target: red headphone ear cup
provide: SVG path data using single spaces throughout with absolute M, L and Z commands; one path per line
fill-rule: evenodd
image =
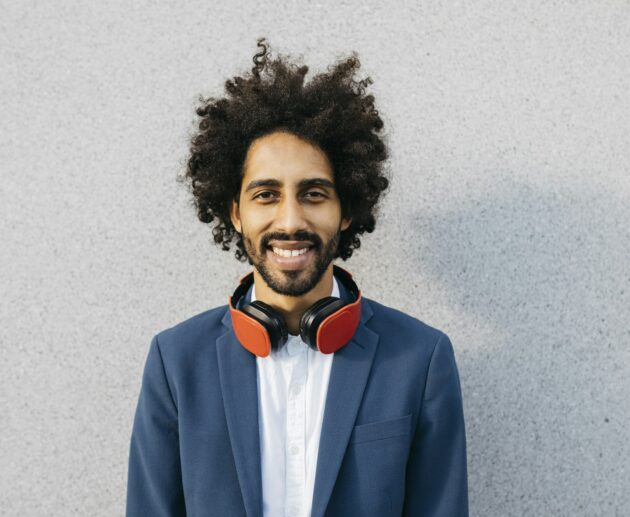
M 253 354 L 260 357 L 267 357 L 271 352 L 271 344 L 268 333 L 264 326 L 257 320 L 238 309 L 230 308 L 233 329 L 236 336 L 241 345 L 247 350 Z
M 300 325 L 300 334 L 302 339 L 308 346 L 317 351 L 319 348 L 317 341 L 317 336 L 320 324 L 329 316 L 346 305 L 345 301 L 339 298 L 333 297 L 326 297 L 316 302 L 304 312 L 301 318 Z
M 342 347 L 346 345 L 352 338 L 357 328 L 360 318 L 360 309 L 357 302 L 352 304 L 347 304 L 326 317 L 318 326 L 316 340 L 319 351 L 325 354 L 335 353 Z
M 271 350 L 276 350 L 285 344 L 288 338 L 288 333 L 286 325 L 283 318 L 269 305 L 261 301 L 257 300 L 249 304 L 244 305 L 240 310 L 243 313 L 257 321 L 267 332 Z

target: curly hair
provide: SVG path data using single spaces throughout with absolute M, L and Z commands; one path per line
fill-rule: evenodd
M 377 205 L 382 192 L 390 185 L 382 166 L 388 155 L 383 137 L 378 134 L 383 129 L 383 122 L 374 106 L 374 96 L 366 93 L 366 87 L 373 82 L 370 77 L 357 81 L 353 77 L 360 65 L 356 52 L 312 78 L 309 83 L 304 84 L 308 66 L 299 66 L 281 57 L 273 59 L 264 37 L 256 41 L 260 51 L 253 56 L 254 65 L 250 73 L 227 80 L 225 84 L 226 98 L 200 97 L 196 113 L 200 118 L 197 129 L 190 139 L 190 155 L 183 181 L 189 181 L 199 219 L 205 223 L 215 223 L 212 231 L 215 243 L 229 252 L 231 241 L 236 240 L 235 257 L 244 262 L 247 258 L 242 237 L 232 225 L 229 210 L 233 199 L 238 203 L 246 153 L 253 140 L 278 130 L 287 131 L 315 145 L 326 153 L 332 165 L 343 217 L 352 219 L 350 226 L 341 233 L 336 257 L 347 260 L 360 245 L 359 235 L 375 229 Z

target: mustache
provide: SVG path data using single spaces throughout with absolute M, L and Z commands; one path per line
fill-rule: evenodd
M 261 240 L 261 251 L 264 252 L 269 247 L 269 243 L 273 240 L 282 241 L 307 241 L 311 242 L 314 248 L 318 248 L 322 245 L 322 240 L 317 234 L 305 231 L 299 231 L 291 235 L 280 232 L 274 232 L 264 235 Z

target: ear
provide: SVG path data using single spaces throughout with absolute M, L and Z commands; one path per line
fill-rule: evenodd
M 234 227 L 239 234 L 241 233 L 241 226 L 239 206 L 236 200 L 232 200 L 230 211 L 230 215 L 231 221 Z
M 341 231 L 345 231 L 351 224 L 352 222 L 352 218 L 343 218 L 341 222 Z

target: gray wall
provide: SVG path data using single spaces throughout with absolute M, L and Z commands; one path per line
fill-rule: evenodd
M 347 264 L 367 296 L 405 311 L 448 333 L 454 343 L 462 384 L 467 428 L 471 516 L 563 515 L 630 515 L 630 448 L 627 437 L 630 421 L 630 269 L 629 265 L 630 9 L 629 2 L 436 2 L 294 1 L 278 4 L 211 2 L 23 2 L 3 0 L 0 9 L 0 162 L 1 166 L 0 337 L 3 359 L 0 363 L 0 514 L 15 516 L 110 516 L 123 514 L 130 431 L 149 341 L 156 332 L 208 308 L 222 304 L 247 267 L 210 243 L 210 230 L 197 221 L 187 190 L 175 181 L 185 164 L 197 96 L 221 94 L 225 79 L 250 68 L 257 36 L 268 36 L 273 52 L 303 57 L 314 73 L 356 49 L 386 124 L 394 183 L 383 205 L 379 226 Z

